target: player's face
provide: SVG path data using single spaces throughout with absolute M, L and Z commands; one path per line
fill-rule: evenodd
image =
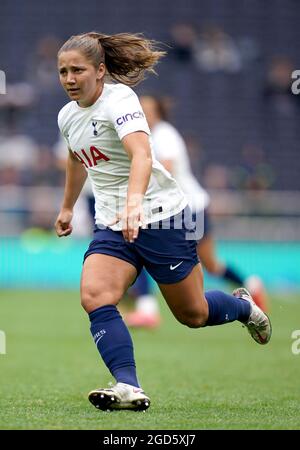
M 97 70 L 92 63 L 80 52 L 76 50 L 70 50 L 60 53 L 58 60 L 58 66 L 60 81 L 64 89 L 70 98 L 72 100 L 76 101 L 82 107 L 87 107 L 93 104 L 101 94 L 103 87 L 105 71 L 105 66 L 101 63 Z

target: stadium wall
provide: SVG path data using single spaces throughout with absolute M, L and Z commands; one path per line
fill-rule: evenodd
M 90 240 L 71 238 L 58 240 L 55 236 L 45 234 L 38 237 L 24 236 L 20 238 L 0 238 L 1 249 L 0 258 L 0 288 L 7 289 L 78 289 L 83 255 Z M 253 274 L 260 276 L 264 281 L 269 289 L 273 291 L 298 291 L 300 284 L 300 242 L 275 242 L 219 241 L 216 247 L 221 259 L 232 264 L 246 276 Z M 206 275 L 205 280 L 206 288 L 217 287 L 221 282 Z

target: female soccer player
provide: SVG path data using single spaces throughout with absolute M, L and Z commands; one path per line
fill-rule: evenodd
M 222 324 L 238 320 L 244 324 L 257 343 L 266 345 L 271 335 L 271 326 L 268 317 L 256 306 L 248 292 L 243 288 L 238 289 L 231 295 L 218 291 L 203 292 L 202 270 L 197 257 L 195 240 L 190 239 L 192 234 L 186 218 L 189 214 L 186 198 L 175 181 L 152 154 L 149 138 L 150 132 L 138 99 L 130 87 L 142 80 L 145 73 L 154 71 L 154 66 L 164 54 L 155 48 L 155 43 L 137 35 L 122 33 L 109 36 L 94 32 L 70 37 L 58 52 L 58 66 L 60 81 L 71 100 L 58 114 L 59 127 L 68 145 L 69 153 L 67 162 L 65 191 L 61 209 L 55 224 L 57 235 L 61 237 L 71 234 L 73 208 L 88 173 L 95 194 L 96 224 L 94 238 L 85 254 L 81 283 L 81 302 L 90 319 L 92 336 L 104 362 L 117 382 L 111 389 L 97 389 L 90 392 L 89 399 L 96 408 L 146 410 L 151 401 L 141 388 L 137 378 L 132 339 L 117 309 L 118 302 L 144 266 L 156 281 L 170 309 L 179 322 L 193 328 Z M 106 76 L 116 83 L 109 84 L 104 81 Z
M 187 197 L 192 212 L 198 216 L 202 215 L 203 234 L 197 245 L 197 252 L 202 265 L 209 273 L 238 286 L 245 285 L 255 302 L 263 311 L 267 312 L 267 301 L 262 282 L 258 277 L 253 275 L 245 279 L 232 267 L 219 261 L 216 254 L 213 236 L 211 229 L 208 210 L 209 200 L 208 194 L 202 187 L 192 173 L 187 149 L 183 138 L 174 126 L 168 122 L 167 108 L 163 99 L 152 95 L 143 95 L 140 99 L 141 105 L 151 132 L 154 155 L 173 176 Z M 159 325 L 159 312 L 157 299 L 150 294 L 150 288 L 146 278 L 146 273 L 143 273 L 143 277 L 138 279 L 138 288 L 143 294 L 136 297 L 136 309 L 126 315 L 125 319 L 128 326 L 152 328 Z

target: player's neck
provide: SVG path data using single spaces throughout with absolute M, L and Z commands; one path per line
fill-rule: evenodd
M 102 84 L 98 86 L 91 98 L 83 101 L 79 101 L 77 102 L 78 106 L 82 107 L 83 108 L 89 107 L 91 106 L 98 100 L 102 93 L 103 92 L 104 84 Z

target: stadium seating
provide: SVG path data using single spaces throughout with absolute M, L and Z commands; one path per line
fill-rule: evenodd
M 229 167 L 239 163 L 243 145 L 258 145 L 263 149 L 266 163 L 271 165 L 274 175 L 270 188 L 296 190 L 300 188 L 297 130 L 300 112 L 300 94 L 298 104 L 290 115 L 271 113 L 263 94 L 269 65 L 274 56 L 279 55 L 290 58 L 295 68 L 300 68 L 298 45 L 300 34 L 298 19 L 300 10 L 299 2 L 293 0 L 265 2 L 254 0 L 250 2 L 230 1 L 191 0 L 187 2 L 172 0 L 145 2 L 138 0 L 120 3 L 117 11 L 114 3 L 107 0 L 100 2 L 94 0 L 75 6 L 71 0 L 65 0 L 63 11 L 59 1 L 55 0 L 39 9 L 34 1 L 25 2 L 5 2 L 1 7 L 3 20 L 0 29 L 1 70 L 5 70 L 9 83 L 26 80 L 35 85 L 34 74 L 28 79 L 30 61 L 35 52 L 38 41 L 45 35 L 54 35 L 63 40 L 72 34 L 94 29 L 109 33 L 124 31 L 143 32 L 150 37 L 167 43 L 171 42 L 170 29 L 177 22 L 192 23 L 200 34 L 206 23 L 214 23 L 231 38 L 241 53 L 241 68 L 234 72 L 206 72 L 192 62 L 182 62 L 172 57 L 172 52 L 158 68 L 159 78 L 151 77 L 139 88 L 137 92 L 153 91 L 166 94 L 175 99 L 174 122 L 185 135 L 193 134 L 199 139 L 205 151 L 204 165 L 195 168 L 196 175 L 202 175 L 206 165 L 220 162 Z M 58 86 L 42 92 L 22 123 L 23 130 L 43 144 L 54 144 L 57 139 L 56 114 L 67 99 Z

